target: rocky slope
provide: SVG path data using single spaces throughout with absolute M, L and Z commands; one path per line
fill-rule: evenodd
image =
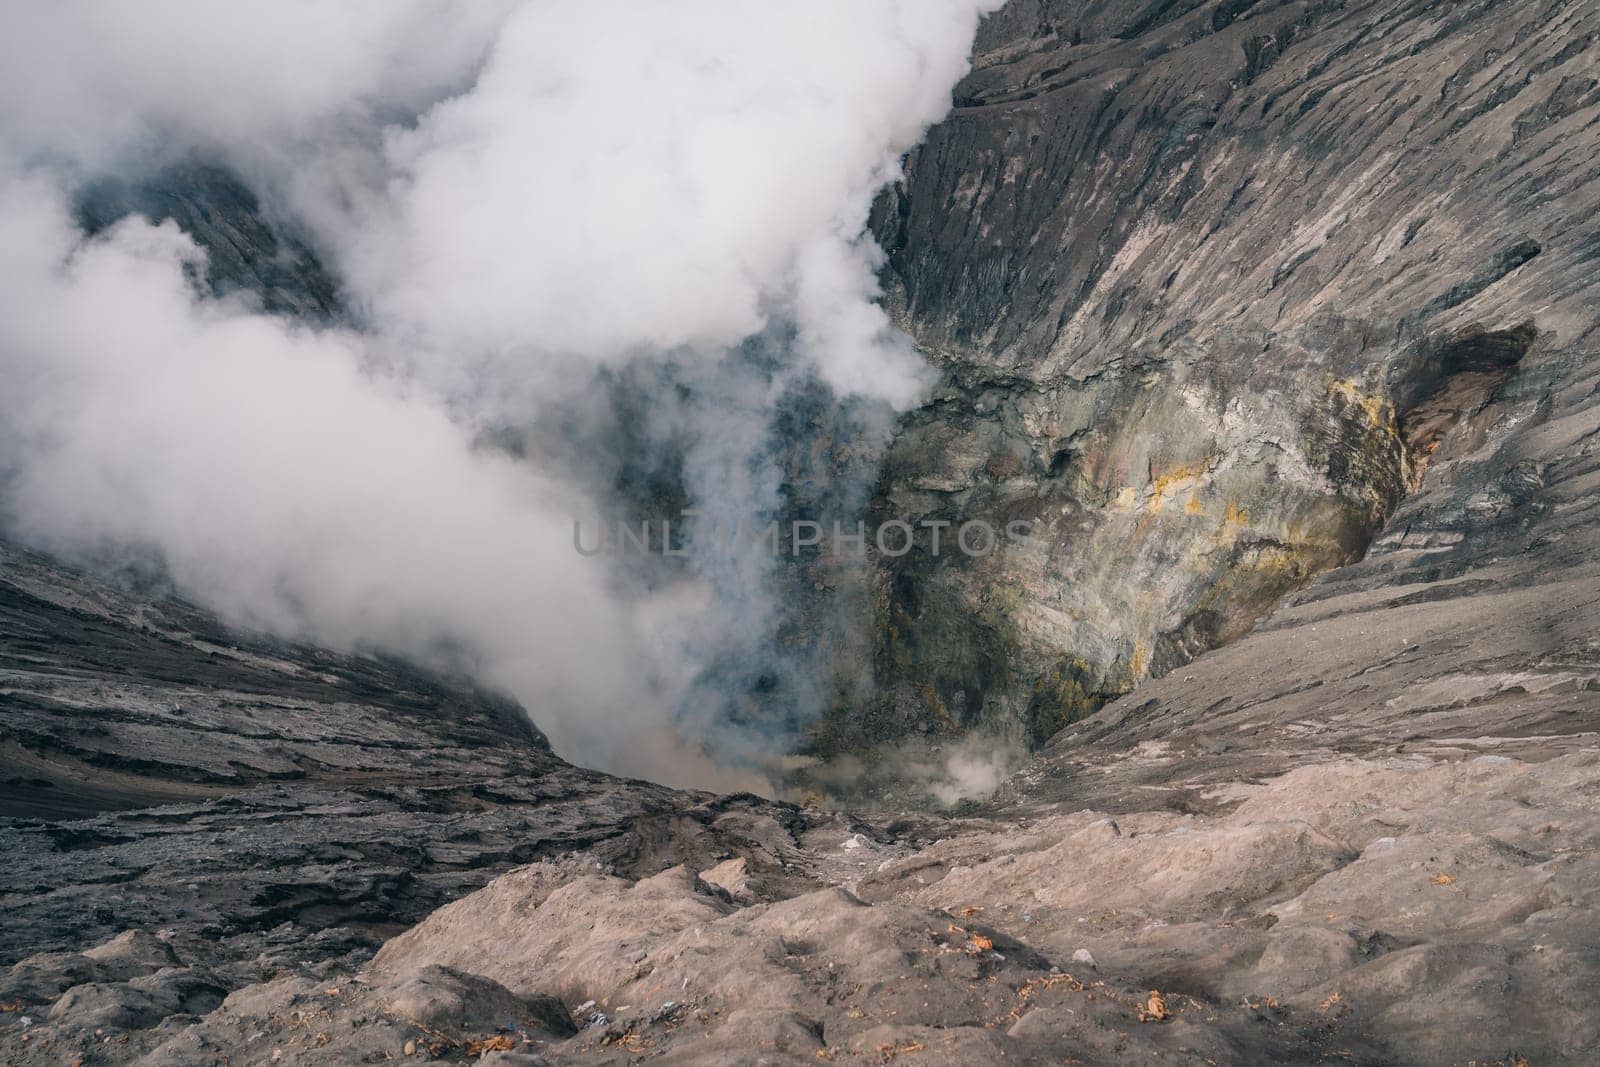
M 1277 777 L 1211 790 L 1206 811 L 1035 809 L 1033 818 L 951 824 L 948 837 L 920 851 L 864 836 L 806 842 L 835 863 L 836 886 L 789 897 L 762 887 L 736 869 L 677 867 L 635 882 L 578 857 L 512 872 L 390 942 L 355 974 L 288 977 L 236 993 L 204 1019 L 160 1033 L 145 1063 L 352 1063 L 405 1059 L 518 1063 L 1082 1062 L 1087 1063 L 1584 1063 L 1600 1045 L 1600 1023 L 1591 1007 L 1600 976 L 1593 925 L 1596 763 L 1593 751 L 1534 764 L 1504 757 L 1331 759 Z M 94 1019 L 79 1004 L 108 1002 L 85 994 L 58 1003 L 34 1040 L 69 1041 Z M 1122 753 L 1123 769 L 1150 774 L 1175 752 Z
M 1243 634 L 1284 595 L 1329 568 L 1358 559 L 1386 525 L 1408 550 L 1520 535 L 1573 440 L 1561 420 L 1585 402 L 1594 364 L 1595 239 L 1598 8 L 1588 3 L 1095 3 L 1018 0 L 987 21 L 955 111 L 910 158 L 904 183 L 879 202 L 874 226 L 889 255 L 885 276 L 901 321 L 946 371 L 948 388 L 909 419 L 885 466 L 879 508 L 915 520 L 1031 521 L 1038 543 L 981 558 L 918 551 L 880 564 L 878 677 L 892 695 L 854 725 L 870 737 L 980 729 L 1039 741 L 1138 683 Z
M 57 1063 L 60 1040 L 36 1028 L 57 1002 L 69 1034 L 115 1029 L 121 1059 L 165 1038 L 163 1019 L 211 1010 L 233 989 L 284 974 L 305 975 L 358 965 L 386 938 L 515 865 L 581 851 L 588 863 L 633 880 L 685 862 L 704 869 L 739 854 L 765 881 L 789 894 L 827 883 L 799 853 L 796 838 L 818 828 L 849 834 L 855 825 L 822 811 L 805 814 L 749 796 L 711 797 L 581 771 L 556 758 L 520 708 L 396 662 L 309 648 L 227 630 L 206 614 L 173 599 L 86 577 L 14 546 L 0 545 L 0 904 L 0 959 L 20 962 L 0 984 L 0 1043 L 7 1063 L 34 1052 Z M 110 949 L 79 953 L 128 930 Z
M 361 812 L 369 790 L 288 783 L 215 803 L 37 824 L 63 854 L 46 860 L 53 883 L 6 895 L 30 931 L 53 909 L 84 924 L 59 940 L 79 950 L 26 957 L 0 979 L 0 1044 L 11 1061 L 176 1064 L 419 1062 L 978 1062 L 1000 1058 L 1027 1063 L 1586 1063 L 1600 1047 L 1600 948 L 1595 935 L 1600 766 L 1593 728 L 1600 662 L 1575 650 L 1559 628 L 1594 635 L 1600 597 L 1569 582 L 1511 591 L 1494 620 L 1468 597 L 1376 598 L 1355 576 L 1322 582 L 1258 633 L 1145 687 L 1064 734 L 985 809 L 957 819 L 859 820 L 736 799 L 712 802 L 554 767 L 522 779 L 491 760 L 472 792 L 485 808 L 438 821 L 393 790 L 381 816 Z M 460 892 L 471 850 L 498 836 L 540 858 L 431 915 L 369 958 L 374 936 L 411 911 L 402 895 L 354 897 L 360 915 L 338 912 L 339 890 L 373 862 L 373 826 L 386 826 L 421 850 L 375 866 L 395 877 L 449 874 L 438 893 Z M 257 909 L 226 898 L 226 885 L 325 884 L 321 906 L 291 902 L 283 926 L 262 931 Z M 1453 646 L 1498 654 L 1473 676 L 1439 673 Z M 270 828 L 291 797 L 324 805 L 320 824 L 302 815 Z M 203 885 L 212 915 L 197 915 L 181 879 Z M 92 835 L 144 830 L 143 841 L 107 842 Z M 529 786 L 546 792 L 542 805 L 510 799 Z M 505 860 L 477 855 L 478 879 Z M 37 841 L 11 855 L 40 864 Z M 135 930 L 95 946 L 119 922 Z M 328 830 L 346 851 L 330 863 Z M 1497 636 L 1519 623 L 1516 649 Z M 85 918 L 90 893 L 107 914 Z

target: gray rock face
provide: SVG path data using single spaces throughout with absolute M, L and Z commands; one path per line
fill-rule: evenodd
M 399 662 L 336 653 L 229 632 L 210 615 L 170 598 L 125 591 L 75 573 L 31 552 L 0 542 L 0 678 L 4 679 L 7 714 L 0 728 L 7 746 L 8 773 L 0 782 L 0 815 L 88 814 L 164 801 L 197 801 L 271 782 L 324 779 L 344 768 L 399 776 L 427 774 L 416 765 L 423 751 L 448 763 L 475 749 L 516 752 L 535 766 L 553 763 L 546 740 L 515 704 L 435 677 Z
M 137 180 L 103 180 L 82 191 L 77 206 L 78 222 L 91 235 L 134 213 L 157 223 L 172 221 L 208 252 L 205 285 L 216 296 L 232 295 L 253 301 L 264 310 L 316 322 L 333 320 L 343 314 L 336 284 L 309 247 L 280 222 L 265 218 L 257 196 L 229 171 L 205 163 L 194 162 L 167 167 Z
M 1427 539 L 1412 517 L 1454 510 L 1451 536 L 1514 524 L 1560 451 L 1540 428 L 1583 401 L 1593 365 L 1595 154 L 1597 9 L 1587 4 L 1050 3 L 1018 0 L 987 21 L 955 111 L 909 159 L 903 184 L 879 201 L 874 226 L 889 255 L 885 276 L 899 320 L 946 371 L 947 388 L 907 421 L 882 473 L 880 511 L 909 519 L 1029 521 L 1039 542 L 974 560 L 954 552 L 879 561 L 877 675 L 889 696 L 855 721 L 858 734 L 890 739 L 920 730 L 1020 734 L 1037 743 L 1111 698 L 1243 634 L 1285 594 L 1332 567 L 1357 560 L 1385 527 Z M 1466 500 L 1495 500 L 1466 517 Z

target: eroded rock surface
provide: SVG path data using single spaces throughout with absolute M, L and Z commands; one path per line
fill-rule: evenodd
M 1558 424 L 1582 406 L 1594 371 L 1597 177 L 1593 145 L 1600 13 L 1592 3 L 1095 3 L 1016 0 L 986 22 L 954 112 L 909 159 L 904 182 L 881 200 L 875 215 L 892 306 L 946 375 L 946 388 L 908 420 L 885 465 L 878 506 L 885 516 L 953 523 L 1030 521 L 1039 542 L 975 559 L 947 549 L 879 561 L 877 676 L 890 695 L 867 712 L 851 708 L 857 738 L 986 731 L 1038 742 L 1142 681 L 1242 635 L 1285 594 L 1332 567 L 1358 560 L 1382 529 L 1404 529 L 1435 500 L 1478 527 L 1501 525 L 1539 491 L 1543 472 L 1569 459 Z
M 364 961 L 384 939 L 519 864 L 578 851 L 617 877 L 638 878 L 686 861 L 704 868 L 739 856 L 751 882 L 788 894 L 826 883 L 797 841 L 818 826 L 848 834 L 857 824 L 744 796 L 718 798 L 585 772 L 556 758 L 519 707 L 394 661 L 321 650 L 232 631 L 181 601 L 93 580 L 22 549 L 0 543 L 0 907 L 0 960 L 15 965 L 0 985 L 0 1023 L 7 1048 L 40 1026 L 91 1036 L 95 1030 L 140 1035 L 119 1049 L 125 1059 L 150 1043 L 169 1017 L 203 1015 L 240 987 L 285 974 L 310 981 Z
M 1600 753 L 1590 749 L 1537 762 L 1501 756 L 1344 758 L 1328 752 L 1287 773 L 1209 787 L 1190 811 L 1039 804 L 945 825 L 946 837 L 924 848 L 831 832 L 807 835 L 803 846 L 833 886 L 740 902 L 681 864 L 646 878 L 625 878 L 581 852 L 519 869 L 429 917 L 357 970 L 286 977 L 236 992 L 202 1019 L 170 1017 L 157 1026 L 136 980 L 105 986 L 87 966 L 15 1049 L 87 1047 L 116 1061 L 168 1064 L 432 1061 L 667 1063 L 967 1062 L 1270 1063 L 1584 1063 L 1600 1045 L 1600 949 L 1595 930 Z M 1163 749 L 1123 752 L 1117 760 L 1131 780 L 1181 765 Z M 34 990 L 50 959 L 18 965 Z M 90 1025 L 115 1036 L 111 1047 L 84 1035 Z
M 347 781 L 348 767 L 244 789 L 221 781 L 221 799 L 71 818 L 19 817 L 6 823 L 6 938 L 14 964 L 0 976 L 0 1047 L 7 1062 L 193 1064 L 412 1062 L 923 1062 L 1314 1063 L 1587 1063 L 1600 1045 L 1596 846 L 1600 844 L 1598 581 L 1586 564 L 1538 576 L 1539 558 L 1478 558 L 1456 543 L 1451 567 L 1393 588 L 1400 535 L 1364 565 L 1329 574 L 1250 636 L 1147 685 L 1065 732 L 985 809 L 964 818 L 849 818 L 737 798 L 714 801 L 567 769 L 537 745 L 461 741 L 485 706 L 463 700 L 437 740 L 436 773 L 461 780 L 415 787 Z M 169 671 L 195 672 L 175 606 L 96 588 L 29 556 L 9 554 L 12 572 L 64 619 L 139 630 L 133 619 L 168 620 Z M 8 666 L 7 689 L 96 683 L 78 659 L 84 643 L 36 646 Z M 319 663 L 332 678 L 379 664 L 230 637 L 224 662 Z M 287 698 L 256 711 L 263 728 L 304 725 Z M 400 730 L 422 725 L 370 695 L 356 705 Z M 1548 516 L 1581 510 L 1547 509 L 1549 536 L 1580 536 Z M 58 729 L 84 729 L 82 709 L 56 718 Z M 89 759 L 51 773 L 94 777 Z M 352 713 L 329 701 L 323 727 Z M 535 860 L 470 892 L 486 878 L 523 859 Z

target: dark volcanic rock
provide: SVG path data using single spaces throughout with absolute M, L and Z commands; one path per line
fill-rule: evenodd
M 0 894 L 9 918 L 0 929 L 0 960 L 84 947 L 130 928 L 170 931 L 169 943 L 186 960 L 224 969 L 233 979 L 359 952 L 511 866 L 578 849 L 621 871 L 650 872 L 689 858 L 711 863 L 764 838 L 785 839 L 806 820 L 750 797 L 717 800 L 581 771 L 558 760 L 518 706 L 392 661 L 342 654 L 227 631 L 208 615 L 176 601 L 121 592 L 7 545 L 0 548 Z M 83 982 L 126 981 L 131 975 L 69 955 L 23 986 L 56 994 Z M 785 872 L 776 884 L 812 884 L 802 870 Z M 751 857 L 763 869 L 782 866 L 775 854 Z
M 330 321 L 343 313 L 335 283 L 309 247 L 282 224 L 264 217 L 258 197 L 231 172 L 210 164 L 195 162 L 165 168 L 136 180 L 104 179 L 81 191 L 77 206 L 78 223 L 92 235 L 134 213 L 157 223 L 172 221 L 208 253 L 204 284 L 214 296 L 239 295 L 257 302 L 264 310 L 318 322 Z
M 59 818 L 173 800 L 201 800 L 269 782 L 330 780 L 345 771 L 419 784 L 432 777 L 421 755 L 440 765 L 471 762 L 477 750 L 513 753 L 532 769 L 554 762 L 543 737 L 516 704 L 426 674 L 397 661 L 347 655 L 229 632 L 212 617 L 181 602 L 124 592 L 66 570 L 34 554 L 0 542 L 0 671 L 6 715 L 0 723 L 0 814 Z

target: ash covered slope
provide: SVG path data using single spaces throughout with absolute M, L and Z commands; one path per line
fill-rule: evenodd
M 1463 596 L 1390 603 L 1396 591 L 1362 592 L 1358 572 L 1339 571 L 1257 634 L 1205 657 L 1065 732 L 981 817 L 853 821 L 737 799 L 713 801 L 554 767 L 532 780 L 485 749 L 480 769 L 497 778 L 420 788 L 283 784 L 201 804 L 16 829 L 33 837 L 14 857 L 33 885 L 6 898 L 26 927 L 69 918 L 60 940 L 82 950 L 121 924 L 143 929 L 82 952 L 30 957 L 0 976 L 0 1047 L 15 1062 L 216 1063 L 493 1062 L 876 1062 L 1305 1063 L 1590 1063 L 1599 1044 L 1600 760 L 1592 734 L 1600 666 L 1568 650 L 1558 660 L 1540 652 L 1556 630 L 1525 625 L 1538 614 L 1592 636 L 1597 606 L 1569 583 L 1506 588 L 1493 619 Z M 399 934 L 367 961 L 373 933 L 511 860 L 539 857 Z M 1475 675 L 1437 675 L 1455 643 L 1502 656 Z M 1519 662 L 1496 629 L 1524 625 Z
M 1392 585 L 1463 572 L 1476 560 L 1532 554 L 1537 564 L 1480 577 L 1498 587 L 1584 565 L 1588 411 L 1597 363 L 1596 155 L 1600 6 L 1592 3 L 1073 3 L 1018 0 L 984 23 L 972 74 L 957 88 L 957 109 L 909 159 L 906 179 L 876 210 L 892 304 L 949 381 L 935 401 L 911 417 L 885 465 L 880 506 L 898 516 L 1032 521 L 1043 544 L 982 559 L 914 554 L 880 567 L 878 674 L 892 695 L 856 726 L 880 738 L 953 726 L 1044 738 L 1141 682 L 1245 633 L 1287 593 L 1380 544 L 1360 574 Z
M 15 547 L 0 545 L 0 846 L 6 860 L 0 884 L 9 918 L 0 935 L 0 954 L 13 959 L 41 949 L 81 948 L 127 927 L 168 928 L 215 941 L 204 954 L 229 961 L 278 944 L 290 958 L 314 961 L 410 922 L 511 865 L 575 847 L 597 848 L 610 861 L 655 871 L 683 845 L 708 858 L 725 848 L 701 837 L 701 825 L 727 812 L 763 807 L 751 797 L 720 800 L 581 771 L 557 759 L 517 706 L 391 660 L 341 654 L 228 631 L 207 614 L 170 599 L 126 593 Z M 295 944 L 311 932 L 351 924 L 328 948 Z
M 785 896 L 830 883 L 800 844 L 811 833 L 837 840 L 854 828 L 836 817 L 739 796 L 715 798 L 583 771 L 556 758 L 519 707 L 393 661 L 339 654 L 227 630 L 206 613 L 165 597 L 132 593 L 0 543 L 0 897 L 7 919 L 0 927 L 0 1059 L 55 1063 L 67 1049 L 121 1062 L 167 1040 L 236 989 L 269 979 L 343 973 L 360 964 L 388 936 L 518 864 L 580 852 L 587 873 L 631 882 L 684 862 L 703 870 L 729 859 Z
M 534 774 L 557 764 L 544 738 L 517 706 L 393 661 L 346 655 L 229 631 L 208 614 L 168 597 L 135 594 L 62 567 L 34 553 L 0 542 L 0 667 L 4 680 L 4 778 L 0 780 L 0 816 L 62 819 L 182 800 L 201 800 L 275 781 L 315 782 L 357 773 L 373 781 L 421 780 L 489 758 L 519 760 Z
M 1268 777 L 1216 786 L 1191 811 L 1142 807 L 1156 791 L 1119 810 L 1036 803 L 1027 816 L 948 823 L 940 841 L 919 849 L 880 831 L 847 838 L 818 831 L 800 841 L 812 870 L 835 879 L 836 886 L 793 895 L 764 885 L 737 865 L 675 867 L 639 881 L 596 870 L 579 856 L 513 871 L 389 942 L 368 966 L 337 979 L 293 974 L 239 992 L 206 1018 L 135 1037 L 149 1064 L 269 1063 L 339 1064 L 413 1058 L 449 1062 L 552 1063 L 1116 1063 L 1588 1064 L 1600 1046 L 1600 945 L 1596 941 L 1599 763 L 1593 751 L 1547 759 L 1342 758 L 1308 744 L 1318 762 L 1286 773 L 1267 751 L 1254 768 Z M 1141 784 L 1175 778 L 1172 749 L 1098 754 L 1135 797 Z M 77 1049 L 94 1017 L 70 1000 L 38 1034 Z
M 40 949 L 78 948 L 127 927 L 201 929 L 247 940 L 286 921 L 300 926 L 288 940 L 328 925 L 400 923 L 477 884 L 495 868 L 517 862 L 529 824 L 473 797 L 485 782 L 498 782 L 506 807 L 592 792 L 585 778 L 556 759 L 519 708 L 394 662 L 341 654 L 230 632 L 206 614 L 170 599 L 121 591 L 12 546 L 0 545 L 0 839 L 7 862 L 1 875 L 8 914 L 0 950 L 12 959 Z

